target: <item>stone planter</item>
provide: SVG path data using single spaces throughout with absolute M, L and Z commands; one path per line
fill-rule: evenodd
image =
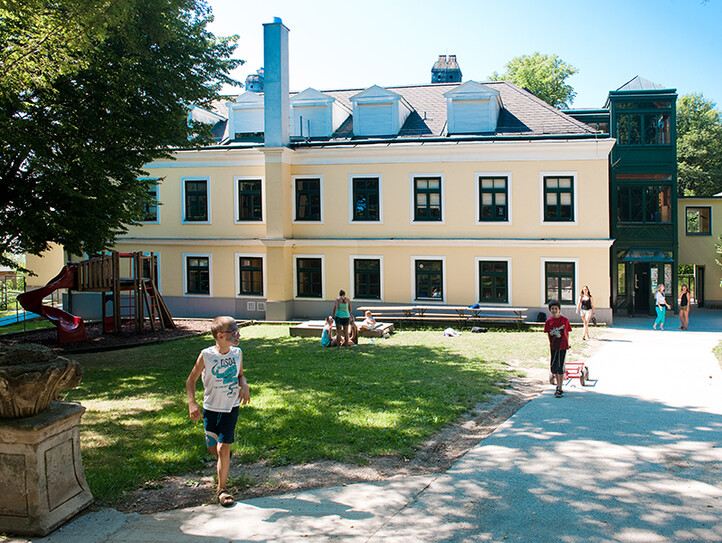
M 19 345 L 0 350 L 0 479 L 3 489 L 0 493 L 0 532 L 32 536 L 44 536 L 71 518 L 91 503 L 93 499 L 86 482 L 80 454 L 79 423 L 85 408 L 76 403 L 55 401 L 63 390 L 77 386 L 82 376 L 82 369 L 76 361 L 57 357 L 49 348 L 36 345 Z

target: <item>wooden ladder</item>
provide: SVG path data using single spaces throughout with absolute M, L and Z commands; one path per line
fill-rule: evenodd
M 172 317 L 161 295 L 156 288 L 152 279 L 143 279 L 141 282 L 141 288 L 147 309 L 152 331 L 155 331 L 155 321 L 157 320 L 159 325 L 162 330 L 175 327 Z

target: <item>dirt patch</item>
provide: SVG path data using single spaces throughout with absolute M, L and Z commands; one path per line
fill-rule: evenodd
M 525 370 L 527 377 L 511 377 L 510 386 L 506 392 L 478 405 L 460 421 L 443 429 L 422 445 L 414 457 L 407 460 L 392 456 L 371 457 L 363 466 L 330 461 L 321 461 L 304 464 L 271 467 L 262 462 L 242 466 L 232 459 L 229 480 L 238 486 L 228 485 L 237 499 L 247 499 L 323 487 L 329 487 L 361 482 L 386 480 L 414 475 L 444 472 L 482 439 L 490 434 L 525 404 L 539 394 L 548 385 L 546 369 Z M 208 503 L 214 499 L 215 485 L 214 481 L 215 463 L 210 461 L 202 471 L 180 476 L 167 477 L 151 483 L 131 493 L 128 498 L 118 509 L 124 512 L 153 513 L 164 510 L 196 506 Z

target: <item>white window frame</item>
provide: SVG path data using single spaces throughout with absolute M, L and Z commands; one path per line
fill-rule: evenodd
M 540 196 L 539 200 L 540 206 L 540 225 L 549 226 L 578 226 L 578 206 L 579 196 L 578 171 L 543 171 L 539 173 L 539 182 Z M 545 204 L 544 177 L 572 177 L 572 188 L 573 200 L 572 205 L 574 216 L 574 221 L 545 221 L 545 214 L 544 212 Z
M 446 256 L 418 255 L 411 255 L 411 303 L 417 303 L 420 301 L 441 305 L 446 303 L 447 297 L 447 279 Z M 416 262 L 419 260 L 440 260 L 442 263 L 442 296 L 440 299 L 436 300 L 430 297 L 426 298 L 416 298 Z
M 187 177 L 181 177 L 181 183 L 182 193 L 181 198 L 182 218 L 181 223 L 183 224 L 195 225 L 212 224 L 211 206 L 211 184 L 210 177 L 206 176 L 189 176 Z M 207 207 L 208 221 L 189 221 L 186 219 L 187 215 L 186 204 L 186 181 L 200 181 L 202 180 L 206 181 L 207 203 Z
M 483 305 L 480 295 L 481 287 L 479 273 L 479 266 L 481 262 L 507 262 L 507 267 L 508 302 L 504 303 L 494 302 L 489 302 L 490 305 L 496 307 L 513 307 L 512 279 L 512 257 L 496 257 L 476 256 L 474 265 L 475 283 L 475 297 L 478 303 Z
M 383 185 L 382 174 L 349 174 L 348 179 L 349 177 L 349 224 L 361 225 L 376 224 L 383 224 Z M 355 221 L 354 218 L 353 183 L 354 179 L 359 179 L 362 178 L 378 178 L 379 200 L 379 219 L 375 221 Z
M 574 263 L 574 284 L 575 288 L 579 289 L 579 258 L 557 257 L 542 257 L 540 260 L 540 283 L 541 287 L 540 300 L 540 305 L 545 308 L 547 304 L 546 299 L 546 274 L 545 265 L 547 262 L 551 262 Z M 575 302 L 578 292 L 573 292 L 573 305 L 576 306 Z M 562 307 L 571 307 L 565 304 L 562 304 Z
M 325 254 L 295 254 L 293 257 L 293 290 L 294 300 L 311 301 L 317 300 L 322 301 L 326 300 L 326 289 Z M 297 270 L 297 260 L 302 258 L 317 258 L 321 259 L 321 280 L 322 294 L 320 298 L 313 298 L 304 296 L 300 297 L 298 295 Z
M 183 297 L 195 297 L 204 298 L 213 297 L 213 292 L 212 253 L 182 253 L 183 277 Z M 209 281 L 209 294 L 188 293 L 188 277 L 187 275 L 188 269 L 188 258 L 204 258 L 208 258 L 209 267 L 208 265 Z
M 444 225 L 446 217 L 445 210 L 446 203 L 445 188 L 445 174 L 436 172 L 438 173 L 410 173 L 410 223 L 414 225 L 424 225 L 428 226 L 439 225 Z M 436 177 L 440 178 L 441 208 L 441 221 L 419 221 L 415 220 L 415 178 L 425 178 L 427 177 Z
M 262 224 L 266 224 L 266 205 L 265 176 L 234 176 L 234 197 L 233 201 L 234 215 L 234 220 L 235 224 L 248 224 L 246 225 Z M 262 208 L 261 206 L 262 217 L 260 221 L 256 221 L 242 220 L 239 218 L 240 214 L 239 201 L 238 203 L 239 193 L 239 181 L 258 181 L 259 179 L 261 183 L 261 190 Z
M 156 177 L 142 177 L 138 180 L 147 181 L 154 181 L 156 192 L 156 219 L 152 221 L 139 221 L 140 223 L 145 225 L 160 224 L 160 212 L 161 208 L 160 201 L 160 178 Z
M 300 224 L 313 225 L 324 224 L 324 182 L 323 175 L 314 175 L 310 174 L 308 175 L 295 175 L 291 177 L 292 181 L 292 206 L 291 215 L 293 224 Z M 306 179 L 319 179 L 320 181 L 319 185 L 320 197 L 320 220 L 316 221 L 308 220 L 296 220 L 297 196 L 296 181 Z
M 508 171 L 506 172 L 475 172 L 474 176 L 475 192 L 476 224 L 487 226 L 503 226 L 512 225 L 512 173 Z M 487 178 L 490 177 L 505 177 L 507 180 L 507 221 L 485 221 L 481 220 L 480 187 L 480 178 Z
M 265 299 L 266 297 L 267 281 L 267 270 L 265 253 L 234 253 L 235 263 L 235 282 L 234 289 L 236 298 L 244 298 Z M 240 258 L 260 258 L 262 262 L 262 279 L 263 283 L 262 294 L 259 295 L 255 294 L 242 294 L 239 292 L 240 288 Z
M 379 260 L 380 286 L 380 298 L 377 300 L 365 298 L 357 299 L 361 303 L 369 302 L 370 303 L 384 301 L 384 260 L 383 255 L 363 255 L 355 254 L 349 256 L 349 270 L 350 282 L 349 282 L 352 301 L 356 301 L 355 282 L 355 260 Z

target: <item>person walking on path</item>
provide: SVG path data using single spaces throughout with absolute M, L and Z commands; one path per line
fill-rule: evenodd
M 239 409 L 239 405 L 247 405 L 250 400 L 249 387 L 243 374 L 242 351 L 238 346 L 240 333 L 236 321 L 230 316 L 215 317 L 211 324 L 211 332 L 216 344 L 202 350 L 186 382 L 186 388 L 190 419 L 196 422 L 203 417 L 206 441 L 209 453 L 217 459 L 217 498 L 221 506 L 228 507 L 233 506 L 234 498 L 225 488 L 230 467 L 230 456 Z M 204 387 L 203 415 L 196 400 L 196 384 L 200 376 Z
M 655 306 L 657 314 L 657 317 L 652 328 L 656 329 L 658 323 L 660 326 L 659 330 L 664 330 L 664 326 L 666 317 L 666 309 L 670 308 L 669 304 L 666 301 L 664 293 L 665 288 L 663 284 L 658 284 L 655 294 Z
M 550 311 L 552 315 L 545 323 L 544 332 L 548 334 L 550 345 L 551 358 L 550 363 L 550 370 L 555 379 L 556 385 L 555 397 L 559 398 L 563 396 L 562 385 L 564 378 L 564 364 L 566 352 L 569 348 L 569 334 L 572 329 L 569 320 L 561 314 L 560 302 L 556 300 L 551 300 L 548 305 Z
M 690 295 L 687 285 L 683 284 L 681 288 L 680 296 L 679 315 L 681 326 L 679 328 L 686 331 L 689 323 Z
M 352 309 L 350 300 L 345 296 L 345 292 L 343 289 L 339 291 L 339 295 L 336 299 L 334 304 L 333 313 L 336 325 L 336 346 L 339 347 L 343 344 L 345 346 L 349 346 L 349 332 L 348 327 Z M 343 343 L 341 343 L 341 335 L 343 332 Z
M 584 327 L 582 340 L 590 339 L 589 330 L 589 322 L 592 316 L 596 317 L 595 309 L 592 296 L 587 285 L 585 285 L 582 289 L 579 297 L 576 312 L 582 316 Z

